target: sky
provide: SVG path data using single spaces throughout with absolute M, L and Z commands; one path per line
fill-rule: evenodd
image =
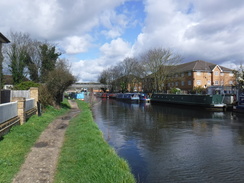
M 244 60 L 244 0 L 141 0 L 40 0 L 0 0 L 0 15 L 1 19 L 0 24 L 0 32 L 7 37 L 10 31 L 15 32 L 28 33 L 31 38 L 41 41 L 47 41 L 56 45 L 62 51 L 62 57 L 70 61 L 72 75 L 76 76 L 79 82 L 97 82 L 98 76 L 104 69 L 114 66 L 128 57 L 138 58 L 149 49 L 160 48 L 171 49 L 173 52 L 182 56 L 184 62 L 188 62 L 198 60 L 202 60 L 230 68 L 235 70 Z

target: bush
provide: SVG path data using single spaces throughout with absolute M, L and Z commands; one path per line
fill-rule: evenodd
M 14 89 L 17 90 L 28 90 L 32 87 L 39 87 L 40 84 L 36 83 L 32 81 L 25 81 L 23 82 L 22 82 L 14 86 Z
M 42 105 L 44 108 L 50 105 L 53 106 L 54 100 L 52 94 L 51 94 L 46 86 L 47 85 L 40 85 L 39 88 L 39 100 Z

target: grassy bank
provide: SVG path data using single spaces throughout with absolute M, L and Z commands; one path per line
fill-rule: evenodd
M 81 112 L 77 117 L 72 119 L 66 132 L 65 141 L 61 153 L 59 160 L 57 171 L 55 178 L 55 183 L 62 183 L 60 182 L 69 183 L 106 183 L 131 183 L 136 181 L 133 176 L 130 172 L 130 170 L 126 161 L 117 156 L 115 152 L 104 140 L 101 132 L 96 124 L 93 120 L 91 111 L 88 104 L 82 101 L 77 101 L 78 105 L 81 110 Z
M 6 183 L 11 182 L 14 176 L 19 170 L 21 166 L 25 159 L 25 157 L 40 135 L 46 128 L 50 122 L 51 122 L 58 116 L 63 114 L 68 111 L 67 100 L 65 100 L 63 107 L 59 110 L 55 109 L 51 107 L 47 108 L 40 118 L 35 115 L 30 118 L 24 125 L 18 126 L 13 127 L 9 133 L 5 135 L 3 140 L 0 141 L 0 183 Z

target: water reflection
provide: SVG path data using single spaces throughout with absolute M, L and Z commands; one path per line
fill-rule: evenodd
M 132 104 L 121 102 L 114 100 L 102 100 L 94 108 L 95 119 L 109 144 L 115 148 L 119 155 L 127 159 L 138 182 L 244 182 L 244 119 L 242 115 L 233 115 L 229 112 L 214 112 L 190 108 L 170 106 L 139 104 Z

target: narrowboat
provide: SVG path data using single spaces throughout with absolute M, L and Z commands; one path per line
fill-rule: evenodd
M 236 106 L 233 106 L 233 111 L 236 112 L 244 113 L 244 95 L 241 95 L 238 100 L 238 102 Z
M 107 93 L 102 93 L 101 98 L 108 98 L 109 94 Z
M 121 100 L 133 102 L 139 102 L 140 98 L 139 99 L 139 94 L 137 93 L 118 93 L 116 99 Z
M 225 110 L 226 108 L 226 104 L 223 103 L 223 96 L 218 94 L 214 95 L 210 95 L 194 94 L 160 94 L 154 93 L 156 94 L 152 94 L 151 101 L 151 103 L 157 103 L 155 102 L 163 103 L 178 104 L 182 105 L 195 106 L 206 108 L 222 110 Z
M 140 102 L 150 102 L 150 99 L 148 95 L 143 93 L 141 93 L 140 95 L 139 93 Z
M 117 96 L 117 94 L 115 93 L 110 93 L 108 97 L 112 99 L 115 99 Z
M 84 92 L 80 92 L 82 93 L 77 93 L 76 95 L 76 99 L 84 101 Z

